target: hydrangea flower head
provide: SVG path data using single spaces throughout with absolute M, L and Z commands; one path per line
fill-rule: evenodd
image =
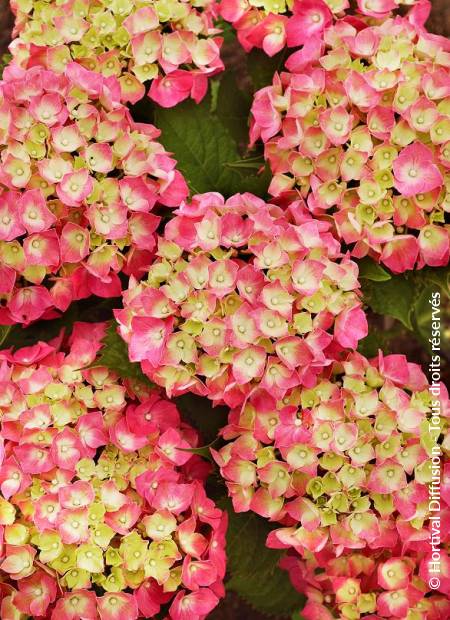
M 227 518 L 207 496 L 203 486 L 210 467 L 190 450 L 198 444 L 198 434 L 181 420 L 176 406 L 162 397 L 159 391 L 135 381 L 122 381 L 105 367 L 94 366 L 105 324 L 76 324 L 69 342 L 42 343 L 13 352 L 9 350 L 0 352 L 2 393 L 0 434 L 5 444 L 0 469 L 2 545 L 0 568 L 4 596 L 1 605 L 1 618 L 25 616 L 72 619 L 104 620 L 148 618 L 156 615 L 165 604 L 170 619 L 185 620 L 187 608 L 192 619 L 200 620 L 215 607 L 223 593 L 222 581 L 225 571 L 224 538 Z
M 105 77 L 116 76 L 120 85 L 120 97 L 123 103 L 136 103 L 146 94 L 146 84 L 150 83 L 149 97 L 164 107 L 170 107 L 191 96 L 197 103 L 206 95 L 208 78 L 224 69 L 220 54 L 222 38 L 217 36 L 220 31 L 212 24 L 217 13 L 216 0 L 203 0 L 199 2 L 172 0 L 157 3 L 135 2 L 124 0 L 92 2 L 66 0 L 56 3 L 35 1 L 27 3 L 12 1 L 12 7 L 16 15 L 15 32 L 16 38 L 10 46 L 15 64 L 25 69 L 37 65 L 63 74 L 68 63 L 75 61 L 88 69 Z
M 427 33 L 411 15 L 409 19 L 397 17 L 374 23 L 371 17 L 359 20 L 340 19 L 325 29 L 322 40 L 307 44 L 286 61 L 287 72 L 274 75 L 273 84 L 256 92 L 252 109 L 251 141 L 262 140 L 265 145 L 265 154 L 274 175 L 269 191 L 273 195 L 300 195 L 316 218 L 333 218 L 337 234 L 357 258 L 369 254 L 397 273 L 417 267 L 446 265 L 449 260 L 449 186 L 448 182 L 450 126 L 449 44 L 445 39 Z
M 174 206 L 188 194 L 187 186 L 181 174 L 175 170 L 175 162 L 157 141 L 159 131 L 153 126 L 133 122 L 128 110 L 120 102 L 120 88 L 116 78 L 99 76 L 76 63 L 69 63 L 64 75 L 37 67 L 27 70 L 8 67 L 0 84 L 0 104 L 2 112 L 2 127 L 0 131 L 0 292 L 1 298 L 0 323 L 27 323 L 37 319 L 52 309 L 65 310 L 72 300 L 94 294 L 106 297 L 119 295 L 121 286 L 117 274 L 123 268 L 130 273 L 136 273 L 151 262 L 154 245 L 154 233 L 160 218 L 151 212 L 156 205 Z
M 294 203 L 286 210 L 266 203 L 251 194 L 236 195 L 226 200 L 218 193 L 195 195 L 191 203 L 183 203 L 165 227 L 164 236 L 159 238 L 157 256 L 145 281 L 131 282 L 129 290 L 124 294 L 124 309 L 116 311 L 121 333 L 129 346 L 130 360 L 141 362 L 144 372 L 171 395 L 191 390 L 234 406 L 244 401 L 257 385 L 282 398 L 291 387 L 313 383 L 317 374 L 347 347 L 353 348 L 367 332 L 366 317 L 361 308 L 356 264 L 340 253 L 339 244 L 328 231 L 328 224 L 313 219 L 307 211 Z
M 432 398 L 427 381 L 419 366 L 409 363 L 403 355 L 381 355 L 371 362 L 358 353 L 350 353 L 344 362 L 337 362 L 318 377 L 314 385 L 293 389 L 280 401 L 269 391 L 256 391 L 243 406 L 234 409 L 222 434 L 227 444 L 213 455 L 224 477 L 235 509 L 240 512 L 250 510 L 283 526 L 270 532 L 267 542 L 269 547 L 293 549 L 302 556 L 306 553 L 318 554 L 328 546 L 336 556 L 347 550 L 361 550 L 364 554 L 382 548 L 419 549 L 427 553 L 431 526 L 428 485 L 431 481 L 431 450 L 436 441 L 443 442 L 444 463 L 448 460 L 448 421 L 450 410 L 447 393 L 442 385 L 441 400 L 442 429 L 437 435 L 429 430 L 429 421 L 433 415 Z
M 335 558 L 326 550 L 317 556 L 309 554 L 304 558 L 294 554 L 284 558 L 281 562 L 282 567 L 289 571 L 290 578 L 294 586 L 307 597 L 306 605 L 301 612 L 305 620 L 349 620 L 363 618 L 378 620 L 386 618 L 416 618 L 420 620 L 440 620 L 447 617 L 450 612 L 450 603 L 448 597 L 448 585 L 442 584 L 438 591 L 431 590 L 423 570 L 429 558 L 423 551 L 413 550 L 405 552 L 399 547 L 391 549 L 376 549 L 367 554 L 357 550 Z M 443 550 L 443 562 L 447 567 L 449 561 L 447 552 Z
M 220 0 L 220 14 L 227 21 L 231 23 L 236 30 L 238 40 L 247 53 L 254 48 L 261 48 L 269 56 L 273 56 L 285 47 L 294 48 L 302 46 L 304 51 L 300 52 L 308 56 L 316 53 L 326 29 L 336 21 L 345 18 L 359 26 L 360 19 L 369 18 L 376 23 L 393 15 L 400 6 L 414 7 L 411 12 L 415 18 L 417 13 L 424 22 L 430 12 L 428 0 L 376 0 L 358 0 L 356 10 L 352 7 L 351 13 L 346 10 L 350 8 L 349 0 Z

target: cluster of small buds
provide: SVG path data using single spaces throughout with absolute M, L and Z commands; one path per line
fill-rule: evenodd
M 357 10 L 346 16 L 346 11 L 350 6 L 349 0 L 220 0 L 220 13 L 225 20 L 231 23 L 236 30 L 238 40 L 247 53 L 254 48 L 261 48 L 270 57 L 281 51 L 285 46 L 293 48 L 303 46 L 307 49 L 314 45 L 313 40 L 322 37 L 327 28 L 340 19 L 345 19 L 358 26 L 360 19 L 369 18 L 374 23 L 392 16 L 401 5 L 411 6 L 418 5 L 411 10 L 413 14 L 430 13 L 425 7 L 427 0 L 357 0 Z
M 103 77 L 71 62 L 63 75 L 36 67 L 25 71 L 9 66 L 0 85 L 0 285 L 0 323 L 28 323 L 55 309 L 65 311 L 72 300 L 95 294 L 104 297 L 120 296 L 121 286 L 117 273 L 123 268 L 126 273 L 138 273 L 151 263 L 159 217 L 150 212 L 156 205 L 175 206 L 189 194 L 186 183 L 175 167 L 175 162 L 156 139 L 160 132 L 153 126 L 133 122 L 128 109 L 120 103 L 119 83 L 115 77 Z
M 294 549 L 302 555 L 306 552 L 319 553 L 329 544 L 338 554 L 345 550 L 394 548 L 400 543 L 405 549 L 424 538 L 429 545 L 429 486 L 434 479 L 431 464 L 432 448 L 441 443 L 444 455 L 450 454 L 448 423 L 450 404 L 443 384 L 440 399 L 441 430 L 430 429 L 430 421 L 437 408 L 427 381 L 419 366 L 408 362 L 403 355 L 390 355 L 370 361 L 355 351 L 319 378 L 314 388 L 293 389 L 280 403 L 267 391 L 256 392 L 243 406 L 231 411 L 228 424 L 221 432 L 227 444 L 213 455 L 226 482 L 235 510 L 239 512 L 251 510 L 283 526 L 270 532 L 267 542 L 269 547 Z
M 62 338 L 15 351 L 0 351 L 1 411 L 0 508 L 1 541 L 0 566 L 2 618 L 42 617 L 60 620 L 131 620 L 154 617 L 163 606 L 171 620 L 200 620 L 215 607 L 223 593 L 225 566 L 224 540 L 227 516 L 207 497 L 203 486 L 211 466 L 190 451 L 199 443 L 196 431 L 181 421 L 176 405 L 166 400 L 157 390 L 133 381 L 123 381 L 106 368 L 94 365 L 106 324 L 78 324 L 66 346 Z
M 123 0 L 64 0 L 60 2 L 12 0 L 11 5 L 16 15 L 15 32 L 16 38 L 10 46 L 14 63 L 23 68 L 38 65 L 62 74 L 71 60 L 106 77 L 115 76 L 119 81 L 121 102 L 135 103 L 145 95 L 147 82 L 151 81 L 149 97 L 164 107 L 171 107 L 191 96 L 197 103 L 206 95 L 208 78 L 223 70 L 220 54 L 222 38 L 216 35 L 221 31 L 214 27 L 217 8 L 215 0 L 166 0 L 158 2 Z
M 444 38 L 429 34 L 412 20 L 398 17 L 372 26 L 372 21 L 342 19 L 327 28 L 321 38 L 314 38 L 286 61 L 287 72 L 275 74 L 272 85 L 257 91 L 252 108 L 251 142 L 262 140 L 265 145 L 265 154 L 274 175 L 269 191 L 272 195 L 291 194 L 300 195 L 315 216 L 334 220 L 337 235 L 351 248 L 354 256 L 361 257 L 369 254 L 396 272 L 428 266 L 440 266 L 448 264 L 450 231 L 446 220 L 450 211 L 450 76 L 450 43 Z
M 195 195 L 190 203 L 183 203 L 166 225 L 163 237 L 158 238 L 157 258 L 150 268 L 147 279 L 137 282 L 131 279 L 129 289 L 124 294 L 124 309 L 115 311 L 122 337 L 128 343 L 130 360 L 141 362 L 143 371 L 155 382 L 165 388 L 169 396 L 190 390 L 233 407 L 242 404 L 256 388 L 263 388 L 279 398 L 295 386 L 315 384 L 317 374 L 347 349 L 355 348 L 359 340 L 367 334 L 367 321 L 360 302 L 357 264 L 340 253 L 340 245 L 328 230 L 328 223 L 314 220 L 306 209 L 293 202 L 286 210 L 248 194 L 236 195 L 226 200 L 218 193 Z
M 289 571 L 291 581 L 298 590 L 306 595 L 307 601 L 301 615 L 306 620 L 382 620 L 386 619 L 417 620 L 447 620 L 450 616 L 450 580 L 448 576 L 450 569 L 450 559 L 447 552 L 442 548 L 442 567 L 445 574 L 437 590 L 429 586 L 430 574 L 428 568 L 430 558 L 428 552 L 429 545 L 426 539 L 407 552 L 399 547 L 388 549 L 373 550 L 369 555 L 354 550 L 337 558 L 327 550 L 316 556 L 309 554 L 305 559 L 295 555 L 284 557 L 281 562 L 282 567 Z

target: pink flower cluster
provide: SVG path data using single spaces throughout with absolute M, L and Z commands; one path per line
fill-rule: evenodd
M 198 103 L 207 92 L 208 78 L 221 71 L 217 0 L 160 0 L 150 3 L 127 0 L 13 0 L 18 38 L 11 45 L 13 60 L 0 81 L 0 324 L 25 324 L 65 312 L 72 301 L 90 296 L 113 297 L 123 294 L 119 272 L 130 278 L 121 309 L 114 312 L 130 357 L 158 387 L 123 378 L 97 363 L 107 325 L 76 323 L 71 335 L 26 348 L 0 351 L 0 617 L 5 620 L 29 617 L 51 620 L 135 620 L 163 615 L 168 620 L 204 620 L 224 595 L 226 514 L 205 494 L 210 465 L 194 452 L 200 437 L 167 398 L 190 391 L 231 408 L 220 449 L 211 449 L 237 512 L 252 511 L 276 524 L 266 545 L 287 552 L 280 564 L 307 599 L 304 620 L 447 620 L 450 615 L 450 402 L 444 386 L 434 398 L 422 370 L 399 354 L 369 360 L 355 351 L 368 332 L 354 257 L 372 256 L 395 272 L 447 265 L 450 257 L 450 90 L 450 43 L 423 30 L 430 5 L 426 0 L 357 0 L 358 10 L 350 16 L 346 0 L 221 0 L 220 14 L 232 23 L 246 52 L 258 46 L 270 56 L 287 47 L 299 47 L 270 85 L 256 93 L 252 108 L 250 143 L 262 141 L 273 174 L 270 203 L 247 193 L 226 198 L 214 192 L 188 197 L 188 187 L 153 126 L 134 122 L 126 105 L 142 99 L 150 82 L 149 97 L 166 108 L 191 97 Z M 437 479 L 432 458 L 438 445 L 444 468 L 441 484 L 441 573 L 435 592 L 430 591 L 430 549 L 434 528 L 428 487 Z M 161 235 L 156 234 L 164 207 L 174 207 Z M 412 7 L 406 17 L 393 15 L 401 3 Z
M 154 617 L 163 605 L 172 620 L 202 620 L 216 605 L 222 593 L 225 570 L 224 538 L 227 517 L 206 495 L 203 484 L 210 467 L 190 451 L 198 442 L 197 432 L 181 421 L 176 406 L 145 385 L 119 379 L 114 373 L 94 363 L 106 325 L 78 323 L 66 347 L 61 338 L 16 351 L 0 351 L 1 409 L 0 510 L 1 541 L 0 570 L 1 616 L 4 620 L 26 616 L 63 620 L 131 620 Z
M 419 540 L 423 550 L 429 543 L 430 529 L 429 484 L 436 478 L 431 466 L 432 448 L 442 440 L 441 448 L 446 460 L 450 451 L 449 432 L 450 404 L 443 384 L 440 397 L 441 431 L 430 430 L 430 421 L 437 410 L 426 379 L 418 365 L 409 363 L 403 355 L 382 355 L 371 361 L 353 351 L 343 363 L 338 362 L 320 376 L 313 387 L 292 389 L 280 402 L 270 391 L 257 390 L 243 406 L 232 410 L 228 424 L 221 433 L 227 444 L 213 454 L 225 480 L 236 512 L 251 510 L 283 526 L 270 532 L 267 543 L 269 547 L 293 549 L 301 555 L 318 554 L 327 547 L 337 556 L 346 552 L 414 548 Z M 445 479 L 442 501 L 447 502 L 450 479 Z M 441 516 L 446 519 L 450 514 L 447 506 Z
M 286 63 L 287 72 L 275 74 L 272 85 L 257 91 L 252 108 L 251 142 L 262 140 L 265 145 L 265 154 L 274 175 L 269 190 L 272 195 L 293 194 L 297 200 L 299 194 L 315 217 L 333 219 L 338 237 L 351 248 L 353 256 L 360 257 L 370 254 L 396 273 L 422 266 L 443 266 L 449 262 L 449 227 L 445 222 L 450 209 L 448 174 L 450 163 L 450 76 L 450 44 L 446 39 L 427 33 L 421 26 L 419 6 L 409 19 L 399 17 L 374 24 L 372 19 L 343 18 L 328 26 L 320 36 L 311 36 L 301 49 L 289 57 Z
M 121 101 L 135 103 L 145 95 L 147 82 L 151 82 L 149 97 L 164 107 L 171 107 L 190 96 L 198 103 L 207 92 L 208 78 L 223 70 L 223 64 L 220 58 L 221 37 L 215 36 L 221 31 L 214 27 L 213 21 L 217 14 L 216 0 L 202 0 L 198 2 L 179 0 L 164 0 L 156 3 L 136 2 L 125 0 L 103 1 L 99 2 L 66 0 L 56 3 L 35 1 L 25 2 L 12 0 L 11 5 L 16 15 L 15 32 L 17 37 L 10 46 L 14 63 L 23 68 L 29 68 L 37 65 L 63 74 L 72 60 L 107 78 L 113 76 L 119 79 Z
M 71 62 L 62 75 L 36 67 L 25 71 L 12 65 L 5 70 L 4 79 L 0 84 L 0 291 L 3 301 L 0 311 L 0 323 L 26 323 L 47 315 L 53 308 L 64 312 L 72 301 L 92 294 L 108 297 L 120 295 L 121 286 L 117 273 L 123 268 L 126 273 L 137 273 L 151 262 L 154 245 L 154 232 L 161 219 L 151 212 L 155 205 L 175 206 L 188 194 L 187 184 L 175 167 L 175 162 L 156 140 L 160 132 L 154 126 L 134 123 L 126 107 L 121 104 L 119 83 L 115 77 L 103 77 Z
M 242 404 L 257 387 L 266 389 L 277 398 L 282 398 L 288 390 L 299 385 L 314 386 L 317 374 L 345 349 L 356 347 L 359 340 L 367 334 L 367 321 L 360 302 L 357 265 L 340 252 L 339 244 L 330 233 L 328 224 L 316 220 L 298 203 L 292 203 L 285 211 L 250 194 L 236 195 L 226 200 L 217 192 L 194 196 L 190 203 L 183 203 L 166 225 L 163 237 L 158 238 L 157 258 L 150 268 L 147 279 L 140 282 L 131 281 L 130 287 L 124 295 L 124 309 L 115 311 L 121 334 L 129 346 L 130 359 L 141 363 L 144 372 L 171 395 L 190 390 L 233 407 Z
M 357 0 L 357 10 L 346 13 L 350 6 L 349 0 L 220 0 L 220 13 L 225 20 L 232 23 L 237 32 L 237 37 L 244 50 L 248 52 L 255 48 L 261 48 L 270 57 L 279 52 L 286 46 L 292 48 L 303 46 L 309 50 L 314 44 L 314 40 L 323 36 L 326 29 L 336 21 L 344 19 L 357 25 L 360 19 L 369 17 L 372 23 L 389 18 L 402 5 L 410 6 L 419 5 L 413 9 L 413 14 L 418 13 L 428 15 L 427 0 Z
M 449 586 L 450 560 L 448 555 L 442 554 L 442 561 L 444 577 L 439 592 L 429 590 L 428 582 L 431 575 L 428 571 L 428 563 L 431 559 L 428 553 L 428 542 L 418 541 L 413 544 L 407 553 L 400 545 L 391 549 L 379 549 L 364 553 L 354 551 L 337 558 L 326 552 L 304 559 L 294 556 L 283 558 L 282 566 L 289 571 L 293 585 L 308 598 L 301 615 L 306 620 L 358 620 L 362 618 L 369 620 L 397 619 L 434 620 L 446 620 L 450 614 Z

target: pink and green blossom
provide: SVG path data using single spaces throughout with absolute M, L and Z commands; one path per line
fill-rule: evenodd
M 157 389 L 122 379 L 105 367 L 94 366 L 106 325 L 77 323 L 70 338 L 49 345 L 42 343 L 16 351 L 0 351 L 2 385 L 5 390 L 1 405 L 1 435 L 5 441 L 5 451 L 0 464 L 1 489 L 0 520 L 5 543 L 0 554 L 0 574 L 9 595 L 2 600 L 1 617 L 39 617 L 94 620 L 156 616 L 163 604 L 170 604 L 169 617 L 175 620 L 188 616 L 200 619 L 218 603 L 225 571 L 224 535 L 227 516 L 208 499 L 203 485 L 209 468 L 195 467 L 200 458 L 189 451 L 198 444 L 198 434 L 181 420 L 176 405 L 166 400 Z

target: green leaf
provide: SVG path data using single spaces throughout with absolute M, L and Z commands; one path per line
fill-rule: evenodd
M 370 325 L 369 334 L 359 342 L 357 351 L 368 358 L 374 357 L 378 354 L 378 350 L 381 349 L 386 354 L 390 352 L 390 335 L 384 330 L 379 329 L 374 326 Z
M 433 283 L 435 291 L 437 287 L 446 297 L 450 297 L 450 266 L 438 268 L 426 267 L 415 273 L 416 277 L 421 279 L 425 286 Z
M 289 53 L 286 48 L 274 56 L 270 58 L 261 50 L 257 49 L 253 49 L 247 56 L 247 62 L 248 70 L 252 80 L 254 89 L 257 90 L 272 83 L 274 74 L 282 70 L 286 59 Z
M 383 280 L 361 275 L 361 284 L 365 303 L 377 314 L 391 316 L 401 322 L 405 327 L 414 332 L 419 337 L 424 334 L 424 329 L 430 329 L 427 325 L 430 314 L 427 308 L 427 299 L 432 290 L 440 290 L 443 296 L 449 297 L 449 289 L 450 267 L 432 268 L 427 267 L 416 271 L 410 271 L 396 275 L 389 275 L 389 280 Z M 372 267 L 367 262 L 363 268 L 372 275 Z M 417 325 L 423 325 L 422 334 L 417 332 Z
M 12 328 L 12 325 L 0 325 L 0 347 L 2 347 L 8 336 L 8 335 Z
M 426 267 L 422 269 L 391 276 L 389 281 L 373 281 L 362 278 L 361 282 L 365 302 L 379 317 L 369 314 L 369 335 L 359 343 L 358 351 L 368 357 L 373 357 L 380 348 L 386 353 L 404 352 L 410 349 L 417 355 L 430 356 L 430 337 L 432 318 L 430 299 L 433 292 L 441 291 L 441 314 L 442 336 L 441 343 L 443 356 L 450 359 L 450 340 L 446 335 L 445 325 L 449 323 L 449 284 L 450 266 L 440 268 Z M 393 317 L 396 321 L 382 320 L 382 316 Z
M 239 85 L 239 77 L 235 71 L 231 70 L 225 72 L 221 78 L 217 99 L 217 115 L 222 123 L 227 129 L 239 148 L 240 152 L 244 153 L 247 149 L 249 138 L 249 117 L 252 98 L 249 92 L 243 92 Z
M 378 282 L 387 281 L 391 279 L 392 275 L 372 259 L 368 257 L 365 257 L 358 262 L 359 270 L 359 278 Z
M 184 420 L 189 423 L 200 431 L 202 439 L 208 446 L 215 442 L 218 436 L 220 430 L 227 422 L 229 410 L 223 406 L 219 406 L 213 407 L 211 401 L 196 395 L 187 393 L 174 399 L 175 402 Z
M 178 163 L 178 167 L 185 177 L 193 193 L 216 191 L 228 196 L 238 192 L 252 192 L 262 197 L 266 192 L 270 179 L 268 173 L 259 175 L 252 169 L 236 169 L 231 164 L 242 159 L 235 140 L 216 112 L 211 112 L 211 100 L 207 96 L 199 106 L 192 101 L 184 102 L 174 109 L 165 109 L 159 108 L 155 110 L 155 124 L 163 131 L 160 139 L 167 150 L 173 154 Z M 217 104 L 219 108 L 220 93 Z
M 220 439 L 218 436 L 215 440 L 208 444 L 200 447 L 194 448 L 177 448 L 181 451 L 189 452 L 189 453 L 198 455 L 212 462 L 213 460 L 210 450 L 216 446 L 219 443 Z
M 218 103 L 218 99 L 220 87 L 220 79 L 216 78 L 212 78 L 210 82 L 210 93 L 211 97 L 210 110 L 212 113 L 216 112 Z
M 0 61 L 0 79 L 2 76 L 5 68 L 9 65 L 13 58 L 11 54 L 9 53 L 5 53 L 1 56 Z
M 393 276 L 388 281 L 377 281 L 363 280 L 361 284 L 365 301 L 373 311 L 379 314 L 392 316 L 402 322 L 408 329 L 412 330 L 411 314 L 417 291 L 414 286 L 414 281 L 403 275 Z
M 103 340 L 104 345 L 97 360 L 95 362 L 94 366 L 104 366 L 116 372 L 120 377 L 134 379 L 143 383 L 152 385 L 148 378 L 143 373 L 139 363 L 129 361 L 127 345 L 120 336 L 117 330 L 117 323 L 113 320 L 108 327 L 106 334 Z
M 235 514 L 228 501 L 222 503 L 222 507 L 228 509 L 229 521 L 227 537 L 227 567 L 230 577 L 226 584 L 227 589 L 235 592 L 250 605 L 262 613 L 270 615 L 289 615 L 303 608 L 305 601 L 304 597 L 294 589 L 290 582 L 288 573 L 278 568 L 278 562 L 285 552 L 280 550 L 268 549 L 265 545 L 267 536 L 272 528 L 266 520 L 250 512 Z
M 232 42 L 236 41 L 236 35 L 235 31 L 231 23 L 225 21 L 220 15 L 215 21 L 215 26 L 221 30 L 221 33 L 220 33 L 224 40 L 224 44 L 228 44 Z

